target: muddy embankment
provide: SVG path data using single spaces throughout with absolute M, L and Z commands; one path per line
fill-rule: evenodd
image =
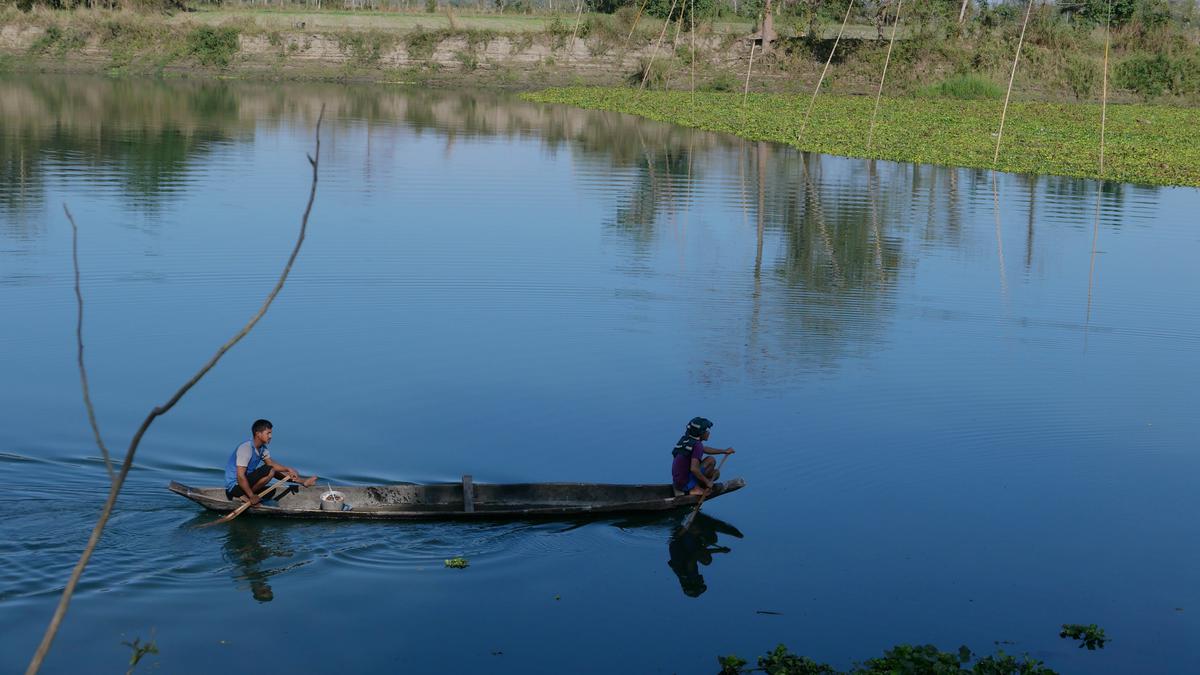
M 178 76 L 195 75 L 249 78 L 309 79 L 396 82 L 453 82 L 521 88 L 569 84 L 619 84 L 638 81 L 653 56 L 657 62 L 651 72 L 654 86 L 690 84 L 691 70 L 677 54 L 691 53 L 690 36 L 667 36 L 658 48 L 656 36 L 639 28 L 628 41 L 625 32 L 616 26 L 575 30 L 571 24 L 558 23 L 542 30 L 503 32 L 472 28 L 313 28 L 298 20 L 287 27 L 257 25 L 251 16 L 214 26 L 186 17 L 162 17 L 119 12 L 65 12 L 0 16 L 0 67 L 9 71 L 30 71 Z M 699 85 L 728 86 L 749 57 L 750 42 L 743 36 L 709 32 L 697 36 L 696 47 Z

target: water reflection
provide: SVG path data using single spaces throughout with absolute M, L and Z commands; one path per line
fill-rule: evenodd
M 324 199 L 333 204 L 385 199 L 398 192 L 399 166 L 430 161 L 401 151 L 414 136 L 435 135 L 445 156 L 454 154 L 456 139 L 484 137 L 530 138 L 550 155 L 567 152 L 584 202 L 600 204 L 603 212 L 593 224 L 615 243 L 623 272 L 640 277 L 662 274 L 662 251 L 675 247 L 683 260 L 696 223 L 706 220 L 740 250 L 722 252 L 755 261 L 742 277 L 710 297 L 726 317 L 696 369 L 698 379 L 716 382 L 736 368 L 761 384 L 787 382 L 809 371 L 834 369 L 849 356 L 864 356 L 885 346 L 907 283 L 928 249 L 954 250 L 997 264 L 1002 297 L 1011 296 L 1004 258 L 1005 230 L 1020 231 L 1024 249 L 1011 260 L 1029 276 L 1037 272 L 1039 230 L 1047 221 L 1085 228 L 1077 204 L 1091 201 L 1096 183 L 1072 178 L 1004 177 L 993 200 L 990 172 L 837 158 L 655 123 L 620 114 L 527 103 L 505 94 L 322 84 L 287 85 L 228 82 L 115 81 L 95 78 L 5 77 L 0 82 L 0 235 L 16 251 L 40 235 L 46 193 L 60 181 L 74 194 L 78 182 L 133 204 L 134 212 L 153 212 L 173 200 L 229 181 L 227 163 L 242 162 L 243 150 L 280 141 L 266 132 L 311 128 L 322 105 L 326 106 L 330 173 L 356 176 L 342 188 L 354 193 L 325 192 Z M 1156 189 L 1104 184 L 1101 224 L 1119 228 L 1125 196 Z M 448 176 L 466 175 L 482 192 L 491 186 L 478 174 L 463 173 L 503 155 L 490 148 L 446 169 Z M 996 238 L 976 254 L 969 234 L 971 221 L 994 213 Z M 637 313 L 647 317 L 669 311 L 654 292 L 630 294 Z M 540 197 L 517 193 L 507 196 L 490 195 L 498 213 Z M 363 216 L 370 218 L 413 200 L 406 196 Z M 515 185 L 530 189 L 548 179 L 535 173 Z M 162 228 L 169 218 L 144 218 L 145 228 Z M 458 242 L 454 254 L 469 258 L 470 246 Z M 461 198 L 450 185 L 447 203 Z M 25 283 L 18 270 L 7 280 Z
M 288 535 L 289 528 L 277 525 L 267 526 L 252 519 L 238 519 L 228 523 L 223 544 L 224 558 L 233 565 L 233 578 L 238 587 L 247 586 L 254 599 L 260 602 L 270 602 L 274 597 L 274 592 L 268 580 L 272 577 L 307 564 L 302 561 L 282 561 L 293 557 L 295 553 Z
M 680 521 L 672 529 L 668 544 L 669 557 L 668 564 L 677 577 L 684 594 L 690 597 L 697 597 L 703 594 L 708 588 L 700 569 L 700 565 L 707 566 L 712 563 L 714 554 L 727 554 L 733 550 L 727 546 L 718 545 L 719 534 L 740 539 L 744 537 L 737 528 L 730 524 L 700 512 L 689 528 L 684 530 Z M 680 518 L 686 521 L 686 515 Z

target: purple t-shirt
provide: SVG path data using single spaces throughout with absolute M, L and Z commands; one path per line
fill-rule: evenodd
M 692 476 L 691 471 L 691 463 L 692 459 L 701 460 L 704 453 L 704 448 L 703 444 L 700 440 L 696 440 L 693 447 L 693 451 L 689 454 L 682 453 L 673 457 L 672 468 L 672 476 L 674 487 L 680 490 L 684 490 Z

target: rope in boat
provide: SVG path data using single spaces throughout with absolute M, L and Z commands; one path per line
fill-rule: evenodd
M 815 88 L 799 132 L 797 136 L 797 143 L 802 139 L 816 98 L 825 78 L 831 63 L 834 54 L 842 36 L 852 9 L 854 4 L 854 0 L 850 0 L 848 4 L 845 16 L 840 28 L 834 44 L 829 54 L 821 75 Z
M 1018 62 L 1022 47 L 1027 25 L 1029 20 L 1034 0 L 1028 0 L 1027 10 L 1022 26 L 1011 72 L 999 127 L 993 160 L 993 169 L 997 163 L 1005 122 L 1006 116 Z
M 668 18 L 664 22 L 663 28 L 653 51 L 649 62 L 645 69 L 641 83 L 639 87 L 639 91 L 644 90 L 648 78 L 658 51 L 661 45 L 670 24 L 669 18 L 673 13 L 678 0 L 673 0 L 671 7 L 668 13 Z
M 880 104 L 881 96 L 887 71 L 890 63 L 890 58 L 896 38 L 899 22 L 899 18 L 903 0 L 899 0 L 897 3 L 892 34 L 889 42 L 889 46 L 887 52 L 871 120 L 867 144 L 867 154 L 871 152 L 873 141 L 873 136 L 876 124 L 876 119 Z

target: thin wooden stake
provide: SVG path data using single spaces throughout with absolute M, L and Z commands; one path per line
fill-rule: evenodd
M 848 4 L 845 16 L 834 44 L 830 52 L 807 109 L 800 131 L 797 136 L 797 144 L 803 138 L 815 100 L 828 71 L 834 54 L 836 50 L 848 21 L 855 0 L 851 0 Z
M 998 132 L 993 161 L 993 168 L 995 168 L 998 158 L 1005 122 L 1009 101 L 1025 33 L 1028 22 L 1031 12 L 1034 0 L 1028 0 L 1027 11 L 1023 22 L 1016 52 L 1004 103 L 1000 124 Z
M 638 10 L 632 23 L 630 31 L 625 41 L 626 48 L 627 47 L 635 30 L 643 11 L 650 0 L 644 0 L 641 6 Z
M 1090 257 L 1088 291 L 1085 315 L 1084 338 L 1084 347 L 1086 351 L 1088 330 L 1090 323 L 1090 311 L 1093 294 L 1095 263 L 1096 259 L 1103 190 L 1106 122 L 1107 76 L 1110 39 L 1111 5 L 1110 1 L 1106 21 L 1105 36 L 1106 34 L 1102 82 L 1102 108 L 1099 159 L 1099 170 L 1093 234 Z
M 582 11 L 584 6 L 585 0 L 580 0 L 576 20 L 568 50 L 568 53 L 567 57 L 569 61 L 573 54 L 573 49 L 577 34 L 581 19 Z
M 890 58 L 895 42 L 898 29 L 900 12 L 902 5 L 902 0 L 899 0 L 897 4 L 893 27 L 893 31 L 891 36 L 883 70 L 871 120 L 867 144 L 867 153 L 870 154 L 873 143 L 873 136 L 876 124 L 876 119 L 880 104 L 881 96 L 887 71 L 890 63 Z
M 752 43 L 748 67 L 744 88 L 743 106 L 746 105 L 748 97 L 748 90 L 752 67 L 756 43 L 752 41 Z
M 696 56 L 696 31 L 694 18 L 695 12 L 694 0 L 691 0 L 689 19 L 690 17 L 691 47 L 691 100 L 693 115 L 695 111 L 695 78 Z
M 677 0 L 673 0 L 671 7 L 668 13 L 668 18 L 664 22 L 663 28 L 653 51 L 649 62 L 645 70 L 641 83 L 639 87 L 639 92 L 645 88 L 647 79 L 652 69 L 653 63 L 659 49 L 665 36 L 666 31 L 669 27 L 669 18 L 676 6 Z

